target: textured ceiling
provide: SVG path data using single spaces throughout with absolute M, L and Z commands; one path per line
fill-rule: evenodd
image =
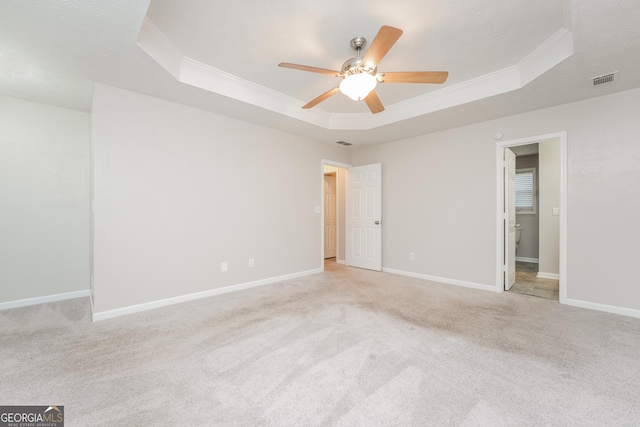
M 287 0 L 276 2 L 253 0 L 238 2 L 182 1 L 133 1 L 129 0 L 57 1 L 1 0 L 0 5 L 0 94 L 86 111 L 90 109 L 93 84 L 97 82 L 139 92 L 326 141 L 347 140 L 356 146 L 387 141 L 584 99 L 640 86 L 640 6 L 636 0 L 574 0 L 567 9 L 564 0 L 523 1 L 471 0 L 453 2 L 441 0 L 351 1 L 347 2 Z M 573 32 L 575 54 L 520 89 L 364 131 L 326 129 L 225 96 L 180 83 L 136 44 L 147 13 L 148 17 L 183 54 L 218 69 L 305 102 L 337 84 L 331 77 L 278 68 L 277 63 L 284 61 L 336 69 L 353 54 L 347 43 L 358 34 L 371 40 L 381 25 L 392 25 L 404 29 L 404 34 L 381 64 L 380 70 L 449 70 L 449 86 L 508 66 L 522 59 L 563 25 Z M 441 88 L 422 85 L 386 85 L 378 90 L 386 106 Z M 367 112 L 364 106 L 337 95 L 320 106 L 328 112 Z M 619 82 L 591 89 L 588 78 L 619 70 Z M 563 20 L 563 11 L 571 11 Z

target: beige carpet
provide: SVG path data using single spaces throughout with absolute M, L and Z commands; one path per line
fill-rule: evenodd
M 507 293 L 501 295 L 381 273 L 346 268 L 329 262 L 326 273 L 91 324 L 88 300 L 82 299 L 0 312 L 0 404 L 65 405 L 67 426 L 114 425 L 360 426 L 489 425 L 631 426 L 640 423 L 640 320 L 565 306 L 553 301 Z

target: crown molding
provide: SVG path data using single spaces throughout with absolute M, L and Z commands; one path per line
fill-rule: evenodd
M 136 43 L 152 58 L 180 82 L 281 114 L 330 130 L 368 130 L 512 91 L 519 89 L 545 73 L 574 54 L 574 42 L 573 33 L 566 27 L 562 28 L 517 63 L 509 67 L 394 104 L 387 106 L 384 113 L 374 115 L 367 113 L 330 113 L 320 108 L 302 110 L 304 102 L 268 88 L 184 56 L 180 51 L 157 27 L 149 18 L 145 17 Z M 566 22 L 571 15 L 569 0 L 563 0 L 563 14 Z
M 138 36 L 137 45 L 143 50 L 162 67 L 178 80 L 180 79 L 180 67 L 183 57 L 182 52 L 176 48 L 173 44 L 148 17 L 145 17 Z
M 514 90 L 520 89 L 518 68 L 513 66 L 490 73 L 414 98 L 389 106 L 386 111 L 389 111 L 389 115 L 378 120 L 376 127 L 389 124 L 441 110 Z
M 327 128 L 330 114 L 320 109 L 302 110 L 303 102 L 268 88 L 215 68 L 187 57 L 183 57 L 181 62 L 180 81 L 187 84 L 263 108 L 279 113 L 319 126 Z
M 574 42 L 573 33 L 566 28 L 562 28 L 544 42 L 518 63 L 517 67 L 521 76 L 520 81 L 520 88 L 524 86 L 551 69 L 574 54 Z

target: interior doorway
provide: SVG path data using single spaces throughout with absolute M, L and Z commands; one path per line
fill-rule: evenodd
M 497 225 L 497 247 L 496 292 L 508 291 L 558 300 L 563 304 L 566 299 L 567 280 L 566 275 L 567 220 L 566 209 L 566 133 L 557 133 L 497 143 L 497 178 L 498 188 Z
M 509 211 L 513 210 L 515 219 L 514 236 L 515 245 L 510 246 L 507 241 L 506 247 L 514 251 L 512 261 L 515 267 L 515 275 L 512 286 L 505 285 L 505 290 L 516 293 L 559 301 L 559 204 L 560 178 L 559 165 L 560 159 L 558 138 L 529 144 L 505 148 L 505 154 L 508 158 L 513 152 L 515 170 L 514 179 L 505 181 L 509 187 L 504 194 L 513 194 L 515 203 L 511 204 L 507 203 Z
M 324 219 L 324 259 L 336 258 L 337 254 L 337 171 L 328 171 L 325 169 L 333 167 L 325 166 L 324 181 L 324 207 L 323 211 Z
M 326 160 L 322 160 L 321 165 L 321 179 L 322 191 L 321 204 L 319 208 L 321 219 L 321 265 L 324 270 L 326 262 L 331 263 L 345 264 L 345 223 L 346 169 L 351 167 L 350 165 Z

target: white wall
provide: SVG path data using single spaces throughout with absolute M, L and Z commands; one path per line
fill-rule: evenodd
M 606 96 L 357 150 L 352 153 L 354 165 L 383 162 L 383 265 L 388 268 L 473 282 L 493 287 L 496 282 L 496 169 L 494 132 L 502 130 L 507 140 L 564 131 L 568 131 L 568 299 L 640 310 L 640 294 L 635 266 L 640 256 L 640 227 L 633 226 L 640 217 L 640 119 L 640 88 Z M 416 252 L 416 262 L 409 261 L 409 251 Z
M 553 215 L 553 208 L 560 208 L 560 177 L 561 173 L 560 154 L 560 144 L 559 139 L 539 142 L 539 228 L 540 232 L 539 241 L 539 273 L 554 274 L 559 274 L 559 258 L 560 224 L 559 215 Z
M 0 303 L 89 290 L 89 160 L 90 116 L 86 113 L 0 96 Z
M 538 154 L 532 154 L 534 155 L 516 156 L 516 169 L 535 168 L 536 186 L 536 193 L 535 197 L 536 203 L 536 214 L 516 214 L 516 223 L 521 224 L 521 239 L 518 245 L 518 249 L 516 255 L 516 259 L 520 257 L 535 259 L 539 259 L 539 213 L 540 209 L 539 196 L 539 169 Z
M 322 159 L 350 164 L 350 151 L 279 131 L 169 102 L 98 84 L 94 90 L 93 115 L 93 153 L 95 161 L 94 268 L 94 314 L 102 312 L 242 283 L 321 268 L 321 214 L 314 211 L 322 200 L 320 164 Z M 228 262 L 229 271 L 222 274 L 220 267 L 222 261 Z M 255 268 L 248 268 L 248 258 L 255 258 Z

